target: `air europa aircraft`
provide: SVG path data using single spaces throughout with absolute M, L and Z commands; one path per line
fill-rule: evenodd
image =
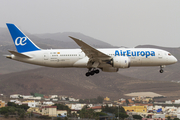
M 92 75 L 97 74 L 100 72 L 99 68 L 100 69 L 105 72 L 116 72 L 121 68 L 126 68 L 140 66 L 160 66 L 160 73 L 163 73 L 163 66 L 173 64 L 177 62 L 177 59 L 170 53 L 166 51 L 160 49 L 144 48 L 123 48 L 97 49 L 80 40 L 70 36 L 69 37 L 73 39 L 80 47 L 80 49 L 49 49 L 45 50 L 40 48 L 36 45 L 19 29 L 14 24 L 8 23 L 7 22 L 7 26 L 14 42 L 17 51 L 8 51 L 12 54 L 11 55 L 7 55 L 6 57 L 11 59 L 27 63 L 39 65 L 44 66 L 62 68 L 72 67 L 81 68 L 88 68 L 88 72 L 84 75 L 88 76 Z

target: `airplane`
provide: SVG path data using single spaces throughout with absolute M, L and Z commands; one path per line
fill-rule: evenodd
M 40 48 L 27 37 L 18 27 L 13 24 L 9 23 L 6 23 L 12 38 L 17 51 L 8 51 L 12 54 L 6 56 L 7 58 L 27 63 L 44 66 L 50 67 L 63 68 L 71 67 L 82 68 L 87 68 L 88 70 L 85 75 L 88 77 L 88 76 L 92 76 L 99 73 L 100 69 L 105 72 L 117 72 L 120 68 L 124 68 L 144 66 L 160 66 L 160 73 L 163 73 L 164 69 L 163 71 L 164 66 L 176 63 L 178 61 L 177 60 L 172 54 L 167 51 L 159 49 L 147 48 L 111 48 L 97 49 L 91 46 L 79 39 L 69 36 L 72 39 L 80 46 L 80 49 L 49 49 L 45 50 Z

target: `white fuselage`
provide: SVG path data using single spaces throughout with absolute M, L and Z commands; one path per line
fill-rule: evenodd
M 177 62 L 177 59 L 172 55 L 168 52 L 163 50 L 158 49 L 146 48 L 123 48 L 97 49 L 91 46 L 79 39 L 69 36 L 80 48 L 81 49 L 55 49 L 43 50 L 33 43 L 17 26 L 11 23 L 7 23 L 6 25 L 7 25 L 17 51 L 8 51 L 12 54 L 5 56 L 8 58 L 23 62 L 44 66 L 61 68 L 70 67 L 88 68 L 88 72 L 86 74 L 87 77 L 91 75 L 98 74 L 100 69 L 105 72 L 116 72 L 121 68 L 127 68 L 135 66 L 160 66 L 160 73 L 163 73 L 163 69 L 164 65 L 168 65 L 173 64 Z
M 30 56 L 32 57 L 30 58 L 22 58 L 17 56 L 11 55 L 11 58 L 15 60 L 33 64 L 44 66 L 53 67 L 57 67 L 61 68 L 66 67 L 74 67 L 87 68 L 87 64 L 89 60 L 89 59 L 81 49 L 51 49 L 47 50 L 40 50 L 29 52 L 21 53 Z M 158 49 L 144 48 L 112 48 L 110 49 L 96 49 L 103 53 L 112 57 L 112 59 L 117 56 L 126 56 L 130 58 L 130 67 L 137 66 L 154 66 L 169 65 L 177 62 L 177 59 L 172 55 L 168 52 L 163 50 Z M 102 62 L 102 63 L 99 64 L 98 68 L 105 67 L 113 67 L 109 64 L 107 64 Z

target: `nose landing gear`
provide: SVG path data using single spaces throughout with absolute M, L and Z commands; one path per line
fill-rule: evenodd
M 166 67 L 161 65 L 160 67 L 160 71 L 158 72 L 163 73 L 164 72 L 163 68 Z
M 93 69 L 91 72 L 91 67 L 88 72 L 85 74 L 87 77 L 91 75 L 92 77 L 94 74 L 98 74 L 100 71 L 97 69 Z
M 165 71 L 162 69 L 161 68 L 159 72 L 162 73 Z

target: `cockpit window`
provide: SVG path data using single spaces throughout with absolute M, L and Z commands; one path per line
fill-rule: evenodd
M 168 56 L 171 56 L 173 54 L 169 53 L 168 52 Z

